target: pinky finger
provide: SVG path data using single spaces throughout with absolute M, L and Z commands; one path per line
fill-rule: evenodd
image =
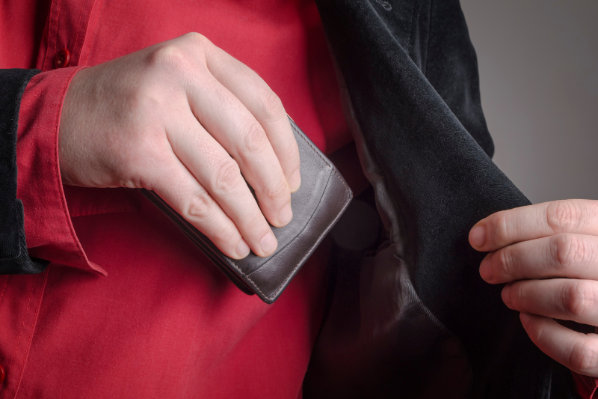
M 216 202 L 183 165 L 177 161 L 170 168 L 166 168 L 155 174 L 156 178 L 151 188 L 176 211 L 205 235 L 224 253 L 228 256 L 235 259 L 241 259 L 248 255 L 250 250 L 235 225 L 222 210 Z
M 569 329 L 559 324 L 553 319 L 525 313 L 521 313 L 520 318 L 524 328 L 532 341 L 540 350 L 556 361 L 562 364 L 576 373 L 593 377 L 598 377 L 598 335 L 594 334 L 584 334 Z

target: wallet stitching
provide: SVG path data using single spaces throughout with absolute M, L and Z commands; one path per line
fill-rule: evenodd
M 329 229 L 326 229 L 316 240 L 316 241 L 305 256 L 299 260 L 297 266 L 295 266 L 288 277 L 280 284 L 278 289 L 273 294 L 269 296 L 262 291 L 251 278 L 248 274 L 244 273 L 236 263 L 231 260 L 230 262 L 241 275 L 251 282 L 253 287 L 266 298 L 270 300 L 275 297 L 276 297 L 286 284 L 294 275 L 296 271 L 307 256 L 311 255 L 311 252 L 320 240 L 323 235 L 327 234 Z M 346 199 L 350 199 L 350 191 L 346 183 L 336 170 L 336 168 L 322 156 L 312 143 L 299 133 L 295 126 L 291 125 L 292 129 L 304 140 L 320 158 L 324 163 L 330 166 L 336 178 L 342 182 L 345 189 Z M 341 216 L 349 201 L 346 201 L 345 205 L 333 220 L 331 225 L 335 223 L 337 219 Z M 278 254 L 263 264 L 257 269 L 252 271 L 251 273 L 255 272 L 278 256 Z M 293 242 L 294 240 L 285 247 L 288 248 Z M 313 213 L 310 220 L 313 218 Z M 309 223 L 309 220 L 306 225 L 306 227 Z
M 250 276 L 244 273 L 235 263 L 231 261 L 231 264 L 248 280 L 252 283 L 253 287 L 259 292 L 266 298 L 270 300 L 276 297 L 282 290 L 285 286 L 288 281 L 294 276 L 296 271 L 300 266 L 304 259 L 312 254 L 312 251 L 317 244 L 324 235 L 327 234 L 330 229 L 330 227 L 320 234 L 316 241 L 310 248 L 307 254 L 302 257 L 299 261 L 297 265 L 293 269 L 288 277 L 280 284 L 278 289 L 271 295 L 266 294 L 256 286 L 256 283 L 252 280 Z M 330 225 L 334 224 L 341 215 L 343 210 L 347 207 L 350 201 L 346 201 L 340 212 L 337 215 L 330 224 Z M 267 263 L 276 258 L 277 254 L 274 258 L 270 259 Z M 346 199 L 350 199 L 350 196 L 346 195 Z M 310 222 L 313 217 L 313 213 L 310 219 Z M 285 247 L 288 248 L 291 243 Z M 349 190 L 344 193 L 348 194 Z M 309 224 L 309 220 L 306 225 Z

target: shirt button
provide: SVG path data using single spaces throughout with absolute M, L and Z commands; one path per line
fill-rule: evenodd
M 62 49 L 55 55 L 54 60 L 54 67 L 58 69 L 59 68 L 61 68 L 68 67 L 70 62 L 70 52 L 66 49 Z
M 4 382 L 5 378 L 5 372 L 2 366 L 0 366 L 0 385 Z

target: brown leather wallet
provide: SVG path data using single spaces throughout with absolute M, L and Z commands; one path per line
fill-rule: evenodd
M 281 228 L 271 227 L 278 241 L 278 249 L 273 255 L 263 258 L 251 253 L 243 260 L 235 260 L 224 255 L 210 240 L 163 201 L 155 192 L 142 190 L 143 194 L 170 218 L 219 268 L 239 289 L 250 295 L 255 294 L 266 303 L 271 304 L 276 300 L 342 214 L 352 199 L 352 192 L 336 168 L 289 118 L 299 149 L 302 184 L 298 191 L 292 194 L 291 201 L 294 217 L 287 226 Z

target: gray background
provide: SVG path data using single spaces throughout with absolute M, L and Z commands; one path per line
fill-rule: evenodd
M 482 102 L 489 127 L 496 145 L 495 162 L 534 203 L 565 198 L 598 198 L 598 0 L 461 0 L 462 6 L 469 26 L 470 34 L 478 55 L 481 83 Z

